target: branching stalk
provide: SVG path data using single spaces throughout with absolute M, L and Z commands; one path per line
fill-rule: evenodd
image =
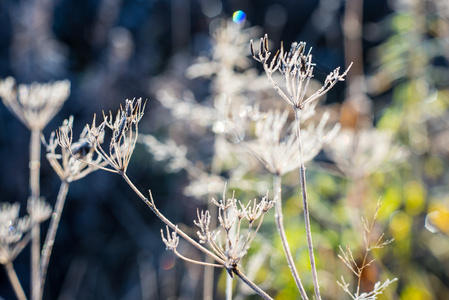
M 158 210 L 154 204 L 152 197 L 150 192 L 150 199 L 146 198 L 137 188 L 130 180 L 126 173 L 122 172 L 119 173 L 125 181 L 141 199 L 156 215 L 159 219 L 187 241 L 196 248 L 214 259 L 220 264 L 224 266 L 225 265 L 225 261 L 194 240 L 189 236 L 181 230 L 169 220 Z M 232 272 L 236 275 L 258 294 L 265 299 L 269 300 L 273 299 L 267 294 L 259 287 L 248 278 L 237 268 L 233 268 Z
M 275 218 L 278 231 L 286 258 L 288 265 L 290 269 L 295 282 L 299 290 L 303 300 L 308 300 L 308 297 L 303 286 L 296 268 L 293 257 L 291 253 L 285 231 L 283 220 L 282 203 L 281 180 L 281 175 L 274 175 L 274 190 L 276 202 L 275 203 Z
M 300 178 L 302 193 L 305 226 L 308 246 L 309 257 L 311 265 L 312 274 L 315 293 L 316 299 L 321 300 L 317 273 L 315 259 L 314 255 L 313 248 L 312 236 L 310 226 L 310 221 L 308 203 L 307 197 L 306 184 L 305 167 L 302 154 L 301 139 L 300 126 L 301 118 L 300 114 L 301 112 L 300 108 L 295 107 L 295 114 L 296 132 L 298 143 L 298 148 L 300 160 Z
M 167 225 L 179 235 L 185 239 L 195 247 L 199 250 L 208 255 L 212 257 L 219 263 L 224 265 L 224 260 L 219 257 L 201 245 L 181 230 L 163 215 L 156 207 L 152 201 L 151 201 L 142 194 L 130 180 L 126 173 L 122 173 L 120 174 L 126 182 L 133 190 L 144 202 L 156 215 L 163 223 Z
M 70 183 L 66 181 L 62 181 L 55 206 L 52 216 L 50 224 L 43 247 L 42 252 L 40 267 L 40 298 L 42 298 L 44 286 L 45 281 L 49 262 L 57 231 L 65 202 Z

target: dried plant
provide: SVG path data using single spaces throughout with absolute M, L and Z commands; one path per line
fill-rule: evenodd
M 282 44 L 280 49 L 270 60 L 271 54 L 268 45 L 268 36 L 266 35 L 260 39 L 259 48 L 259 54 L 255 52 L 252 40 L 251 41 L 251 53 L 254 59 L 262 63 L 266 74 L 273 87 L 284 100 L 294 108 L 303 109 L 306 104 L 316 101 L 320 97 L 324 95 L 338 82 L 344 80 L 350 67 L 340 75 L 340 68 L 337 68 L 327 76 L 324 83 L 321 88 L 311 95 L 306 98 L 306 92 L 310 82 L 313 77 L 314 65 L 312 59 L 311 48 L 306 54 L 306 43 L 302 42 L 298 43 L 294 42 L 288 52 L 284 52 Z M 273 75 L 277 70 L 283 75 L 286 87 L 286 92 L 274 81 Z
M 44 84 L 38 83 L 33 83 L 30 85 L 21 84 L 16 87 L 15 78 L 9 77 L 0 82 L 0 96 L 6 106 L 21 122 L 31 130 L 42 130 L 48 123 L 59 111 L 70 93 L 70 82 L 67 80 Z
M 388 162 L 388 166 L 392 167 L 402 162 L 407 158 L 408 154 L 405 149 L 393 141 L 393 132 L 384 131 L 374 128 L 364 128 L 366 129 L 355 130 L 347 129 L 341 130 L 337 138 L 342 142 L 338 143 L 327 144 L 327 148 L 328 152 L 342 172 L 346 175 L 352 178 L 358 178 L 367 176 L 379 170 L 385 169 L 386 162 Z
M 125 174 L 127 169 L 138 138 L 138 123 L 143 115 L 144 104 L 141 99 L 127 100 L 125 106 L 120 108 L 114 120 L 111 112 L 107 115 L 103 114 L 103 122 L 96 126 L 96 116 L 94 116 L 91 126 L 87 125 L 80 141 L 73 143 L 72 139 L 71 130 L 64 127 L 59 131 L 58 141 L 59 145 L 73 157 L 80 161 L 83 164 L 115 173 Z M 112 136 L 109 142 L 109 151 L 103 148 L 105 132 L 106 127 L 110 129 Z M 92 154 L 90 147 L 98 155 L 95 160 L 92 160 Z M 87 155 L 81 155 L 80 150 L 85 151 Z
M 0 203 L 0 264 L 4 265 L 6 272 L 18 299 L 26 299 L 26 296 L 18 277 L 13 266 L 13 262 L 32 238 L 31 230 L 34 224 L 39 224 L 45 221 L 50 217 L 52 210 L 49 204 L 42 197 L 37 201 L 28 201 L 28 215 L 19 218 L 19 212 L 20 206 L 18 202 L 13 204 L 6 202 Z
M 387 279 L 383 283 L 379 282 L 376 283 L 372 291 L 361 293 L 361 281 L 364 270 L 372 264 L 376 260 L 374 259 L 368 261 L 369 254 L 372 250 L 381 249 L 395 240 L 393 239 L 383 241 L 384 235 L 382 233 L 373 245 L 372 240 L 372 236 L 374 225 L 378 215 L 379 210 L 382 204 L 379 199 L 373 218 L 371 222 L 361 216 L 361 220 L 364 228 L 363 237 L 365 252 L 361 264 L 358 264 L 349 245 L 346 246 L 346 250 L 343 250 L 340 245 L 340 250 L 342 254 L 338 256 L 357 278 L 357 287 L 354 293 L 349 290 L 350 286 L 342 276 L 341 281 L 337 282 L 343 289 L 346 293 L 350 295 L 353 300 L 373 300 L 377 299 L 377 295 L 381 294 L 389 285 L 397 280 L 397 277 L 392 280 Z
M 61 180 L 61 181 L 72 182 L 81 179 L 97 169 L 96 166 L 104 166 L 105 162 L 102 157 L 96 154 L 93 146 L 89 140 L 88 131 L 88 126 L 85 127 L 79 137 L 78 141 L 73 142 L 73 135 L 72 131 L 73 123 L 73 116 L 68 119 L 64 120 L 63 124 L 58 131 L 52 132 L 48 142 L 43 141 L 48 152 L 46 156 L 51 165 Z M 60 153 L 56 153 L 58 149 L 60 149 Z M 76 158 L 82 159 L 82 161 Z
M 295 115 L 295 126 L 298 151 L 299 156 L 300 178 L 300 182 L 302 190 L 302 194 L 306 232 L 307 238 L 309 255 L 316 299 L 321 299 L 314 255 L 307 196 L 304 160 L 303 138 L 301 136 L 301 125 L 303 121 L 303 112 L 306 107 L 328 92 L 337 82 L 343 81 L 351 66 L 344 72 L 340 75 L 340 68 L 337 68 L 327 76 L 322 87 L 312 94 L 306 97 L 309 84 L 313 76 L 314 64 L 312 61 L 311 49 L 306 53 L 306 45 L 304 42 L 298 43 L 292 43 L 290 50 L 285 53 L 282 44 L 279 51 L 272 57 L 268 44 L 268 36 L 266 35 L 260 39 L 259 47 L 259 51 L 256 55 L 252 40 L 250 44 L 251 55 L 256 60 L 262 63 L 264 70 L 270 82 L 277 93 L 293 108 Z M 282 89 L 273 78 L 273 74 L 277 71 L 281 72 L 284 79 L 286 90 Z M 307 297 L 297 282 L 298 288 L 301 292 L 303 298 L 307 300 Z
M 289 113 L 287 110 L 281 111 L 275 110 L 271 110 L 265 113 L 259 111 L 257 107 L 253 107 L 249 109 L 240 109 L 240 112 L 231 114 L 236 115 L 240 117 L 231 117 L 227 122 L 237 137 L 237 141 L 254 157 L 259 160 L 268 171 L 272 174 L 281 176 L 300 167 L 300 161 L 298 151 L 298 142 L 294 126 L 288 122 Z M 322 150 L 323 146 L 329 144 L 337 134 L 340 128 L 340 124 L 335 124 L 330 130 L 325 130 L 326 125 L 329 118 L 329 113 L 325 112 L 322 116 L 317 126 L 310 124 L 303 132 L 303 162 L 306 163 L 310 161 Z M 245 128 L 239 128 L 244 124 L 248 128 L 254 127 L 254 132 L 255 138 L 248 141 L 240 131 L 245 131 Z M 311 105 L 305 108 L 304 114 L 307 118 L 315 114 L 315 105 Z M 237 119 L 246 118 L 253 122 L 237 120 Z
M 244 275 L 240 270 L 237 265 L 242 256 L 238 254 L 246 250 L 254 236 L 252 235 L 242 247 L 238 248 L 241 244 L 238 239 L 231 243 L 232 247 L 220 252 L 215 253 L 207 249 L 180 229 L 168 219 L 156 208 L 155 203 L 150 192 L 148 198 L 141 193 L 128 177 L 127 172 L 127 168 L 134 149 L 138 134 L 138 123 L 143 115 L 143 108 L 141 99 L 137 100 L 127 100 L 125 108 L 121 107 L 114 122 L 108 120 L 108 116 L 104 115 L 104 121 L 99 125 L 95 125 L 95 116 L 91 126 L 87 126 L 88 141 L 98 155 L 102 157 L 102 160 L 88 162 L 80 156 L 70 151 L 73 150 L 70 135 L 66 134 L 59 134 L 59 144 L 68 151 L 74 157 L 81 162 L 109 172 L 120 174 L 126 182 L 133 190 L 167 227 L 167 237 L 164 237 L 162 232 L 162 238 L 168 249 L 172 250 L 179 256 L 189 261 L 193 261 L 184 257 L 176 251 L 179 240 L 178 235 L 182 237 L 192 245 L 216 261 L 221 267 L 227 267 L 228 272 L 239 277 L 255 291 L 265 299 L 273 299 Z M 274 204 L 265 198 L 258 204 L 254 204 L 252 208 L 248 206 L 244 210 L 250 223 L 263 216 Z M 104 151 L 102 144 L 105 142 L 104 135 L 105 128 L 110 128 L 112 132 L 109 142 L 109 152 Z M 230 222 L 228 216 L 221 215 L 221 220 L 225 223 Z M 105 161 L 109 165 L 101 166 Z M 170 233 L 168 228 L 171 228 L 174 232 Z M 197 262 L 206 265 L 212 265 L 207 263 Z M 256 232 L 260 226 L 259 222 Z M 237 249 L 241 250 L 237 254 Z
M 76 142 L 73 138 L 73 117 L 65 120 L 59 130 L 52 133 L 48 141 L 42 140 L 47 150 L 47 159 L 61 180 L 61 185 L 48 231 L 41 251 L 38 225 L 50 216 L 52 209 L 39 194 L 39 180 L 40 152 L 32 150 L 30 183 L 32 194 L 28 202 L 28 216 L 19 218 L 19 206 L 7 204 L 0 205 L 0 263 L 4 265 L 18 298 L 27 299 L 11 263 L 29 241 L 33 238 L 32 255 L 32 273 L 31 291 L 33 300 L 41 299 L 51 253 L 70 182 L 81 179 L 97 169 L 119 174 L 137 195 L 165 225 L 166 229 L 161 231 L 161 238 L 167 249 L 185 261 L 205 266 L 224 269 L 228 272 L 226 297 L 232 298 L 232 279 L 238 277 L 264 299 L 272 299 L 265 291 L 242 272 L 242 261 L 260 229 L 266 213 L 275 206 L 275 220 L 287 262 L 302 299 L 309 299 L 301 281 L 285 232 L 282 208 L 282 176 L 291 171 L 299 169 L 308 251 L 316 300 L 321 299 L 313 247 L 306 187 L 305 163 L 313 159 L 326 144 L 335 137 L 340 128 L 339 123 L 328 128 L 329 114 L 324 112 L 317 123 L 305 123 L 315 112 L 318 98 L 324 95 L 339 81 L 344 81 L 350 67 L 340 75 L 339 67 L 330 73 L 321 87 L 312 92 L 308 91 L 312 81 L 314 68 L 311 51 L 306 51 L 306 43 L 293 43 L 289 51 L 285 53 L 283 47 L 272 57 L 268 47 L 268 36 L 261 38 L 257 55 L 251 40 L 251 56 L 261 63 L 272 87 L 294 111 L 295 121 L 289 125 L 289 112 L 281 109 L 272 109 L 262 112 L 245 93 L 264 89 L 258 74 L 249 68 L 249 61 L 244 53 L 244 44 L 250 31 L 243 33 L 240 27 L 228 22 L 226 27 L 216 30 L 217 43 L 210 60 L 201 59 L 187 73 L 191 78 L 216 76 L 209 106 L 198 103 L 187 96 L 182 101 L 167 90 L 159 91 L 158 96 L 161 103 L 172 111 L 174 117 L 189 121 L 196 120 L 199 125 L 211 130 L 214 135 L 214 155 L 210 170 L 187 158 L 187 149 L 170 139 L 165 144 L 150 135 L 139 135 L 139 123 L 144 114 L 145 103 L 140 99 L 126 100 L 115 115 L 103 113 L 103 120 L 97 125 L 96 115 L 90 125 L 86 125 Z M 147 197 L 128 178 L 128 169 L 137 141 L 142 141 L 158 160 L 169 160 L 168 169 L 173 170 L 185 169 L 193 179 L 189 187 L 191 194 L 212 200 L 207 210 L 197 210 L 198 219 L 193 222 L 198 229 L 197 241 L 158 211 L 150 190 Z M 60 109 L 69 92 L 69 81 L 44 84 L 21 85 L 16 89 L 12 77 L 0 82 L 0 95 L 9 109 L 32 131 L 32 145 L 40 144 L 42 129 Z M 239 143 L 264 166 L 273 177 L 274 200 L 269 200 L 268 194 L 258 202 L 254 199 L 245 204 L 238 200 L 233 193 L 229 199 L 222 187 L 228 178 L 221 174 L 220 155 L 241 154 L 231 150 L 225 138 L 230 133 L 228 123 Z M 374 249 L 382 248 L 392 241 L 382 241 L 383 235 L 372 245 L 371 239 L 374 223 L 380 206 L 380 202 L 371 223 L 362 218 L 364 229 L 365 254 L 361 265 L 357 264 L 349 245 L 339 257 L 358 278 L 356 293 L 350 292 L 350 285 L 342 278 L 338 284 L 354 299 L 374 299 L 397 278 L 376 283 L 372 292 L 361 293 L 360 286 L 363 271 L 374 261 L 368 261 L 368 253 Z M 205 255 L 206 261 L 186 257 L 179 251 L 180 237 Z M 353 164 L 335 159 L 341 168 L 350 168 Z M 222 199 L 216 200 L 210 194 L 222 192 Z M 252 130 L 254 134 L 253 141 L 243 136 Z M 224 93 L 229 93 L 233 98 L 232 106 Z M 285 83 L 281 86 L 276 82 L 281 75 Z M 374 165 L 380 159 L 373 157 Z M 237 109 L 237 113 L 229 111 Z
M 59 111 L 70 93 L 70 82 L 67 80 L 44 84 L 35 82 L 29 85 L 21 84 L 16 86 L 15 79 L 9 77 L 4 80 L 0 81 L 0 92 L 3 102 L 12 113 L 31 131 L 30 146 L 30 157 L 29 161 L 30 171 L 30 188 L 31 194 L 28 200 L 28 206 L 30 215 L 33 220 L 31 232 L 31 286 L 32 298 L 36 300 L 40 299 L 42 295 L 41 285 L 40 262 L 40 224 L 39 220 L 43 220 L 48 213 L 48 209 L 44 203 L 40 196 L 40 176 L 41 154 L 41 137 L 42 131 L 48 123 Z
M 193 223 L 200 229 L 197 233 L 201 244 L 208 244 L 213 252 L 221 259 L 219 264 L 214 264 L 210 266 L 225 268 L 233 279 L 234 277 L 234 270 L 238 268 L 240 261 L 246 254 L 263 221 L 264 216 L 274 205 L 274 200 L 270 201 L 266 196 L 258 203 L 255 199 L 251 206 L 251 201 L 244 205 L 234 197 L 226 199 L 225 192 L 223 192 L 223 198 L 218 201 L 212 198 L 212 203 L 218 207 L 218 220 L 221 227 L 225 231 L 224 243 L 219 240 L 219 231 L 211 231 L 210 226 L 211 216 L 209 210 L 197 212 L 198 220 Z M 177 228 L 173 231 L 171 237 L 167 227 L 167 237 L 166 239 L 161 229 L 162 238 L 168 249 L 172 251 L 179 257 L 185 260 L 199 264 L 210 265 L 199 261 L 193 261 L 184 257 L 176 250 L 179 240 L 177 237 Z M 248 227 L 243 235 L 242 223 L 246 218 Z M 257 219 L 257 227 L 255 224 Z
M 22 300 L 26 298 L 25 294 L 13 266 L 13 262 L 30 240 L 31 236 L 30 230 L 32 226 L 31 218 L 27 215 L 19 219 L 19 212 L 20 206 L 18 202 L 13 204 L 2 202 L 4 203 L 0 203 L 0 262 L 4 267 L 18 299 Z

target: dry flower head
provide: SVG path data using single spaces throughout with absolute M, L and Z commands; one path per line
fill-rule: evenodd
M 29 85 L 21 84 L 17 86 L 14 78 L 9 77 L 0 81 L 0 96 L 7 107 L 20 121 L 30 129 L 35 129 L 42 130 L 47 124 L 59 111 L 70 93 L 70 82 L 66 80 L 49 83 L 38 83 L 34 82 Z
M 0 205 L 0 264 L 5 264 L 13 261 L 28 243 L 30 239 L 29 231 L 32 225 L 31 219 L 29 216 L 19 217 L 20 204 L 16 203 L 12 204 L 7 202 L 2 202 Z
M 306 98 L 306 92 L 310 82 L 313 77 L 314 63 L 312 63 L 312 58 L 311 49 L 306 53 L 306 43 L 302 42 L 298 43 L 296 42 L 292 43 L 289 52 L 284 52 L 283 44 L 272 58 L 268 43 L 268 36 L 266 35 L 260 39 L 258 54 L 255 52 L 252 39 L 250 45 L 251 53 L 254 59 L 262 63 L 265 72 L 274 89 L 283 99 L 295 109 L 297 108 L 302 110 L 306 104 L 316 101 L 320 97 L 325 94 L 339 81 L 344 81 L 351 64 L 341 75 L 339 67 L 334 70 L 327 76 L 323 85 L 314 93 Z M 277 70 L 283 75 L 286 87 L 285 91 L 273 80 L 273 75 Z

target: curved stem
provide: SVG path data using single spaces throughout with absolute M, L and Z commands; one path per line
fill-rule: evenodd
M 57 198 L 54 210 L 52 216 L 50 224 L 43 247 L 42 251 L 40 267 L 40 299 L 42 298 L 44 285 L 46 277 L 49 262 L 55 238 L 64 206 L 66 198 L 70 183 L 66 181 L 62 181 Z
M 224 266 L 222 265 L 210 263 L 194 260 L 186 257 L 179 253 L 176 249 L 173 249 L 174 254 L 185 261 L 195 264 L 200 265 L 211 267 L 213 267 L 224 268 Z
M 278 231 L 286 258 L 288 265 L 290 269 L 295 282 L 299 290 L 303 300 L 308 300 L 308 297 L 303 286 L 296 268 L 293 257 L 291 253 L 286 235 L 283 221 L 282 204 L 281 181 L 281 175 L 274 175 L 274 181 L 275 205 L 275 218 Z
M 27 298 L 21 285 L 12 263 L 11 262 L 7 262 L 4 266 L 9 279 L 16 295 L 19 300 L 26 300 Z
M 225 261 L 201 245 L 181 230 L 178 228 L 159 211 L 152 202 L 148 199 L 138 190 L 125 173 L 121 173 L 122 176 L 127 183 L 133 190 L 144 202 L 156 215 L 161 221 L 167 225 L 173 230 L 177 232 L 177 234 L 181 236 L 199 250 L 215 259 L 219 263 L 224 265 Z
M 305 226 L 308 246 L 309 257 L 311 265 L 312 274 L 315 294 L 317 300 L 321 300 L 317 273 L 315 259 L 313 250 L 312 235 L 311 236 L 310 221 L 308 203 L 307 197 L 306 184 L 305 167 L 302 154 L 302 150 L 300 130 L 300 108 L 294 107 L 295 113 L 296 132 L 298 143 L 298 148 L 300 160 L 300 180 L 302 192 L 304 215 Z
M 29 201 L 31 201 L 31 207 L 34 207 L 40 196 L 40 166 L 41 162 L 40 158 L 41 154 L 41 129 L 31 129 L 30 152 L 30 160 L 29 164 L 30 172 L 30 190 L 31 196 Z M 31 245 L 31 284 L 30 282 L 31 290 L 31 298 L 34 300 L 38 300 L 40 286 L 39 281 L 40 239 L 40 223 L 34 221 L 31 231 L 32 238 Z M 32 215 L 34 212 L 28 212 Z

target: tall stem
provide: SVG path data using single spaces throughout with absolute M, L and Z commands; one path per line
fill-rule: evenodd
M 203 300 L 212 300 L 214 292 L 214 278 L 215 268 L 213 267 L 206 266 L 204 270 L 203 287 Z M 210 228 L 215 228 L 217 224 L 217 212 L 216 207 L 211 201 L 207 201 L 207 208 L 209 212 L 211 217 L 210 224 Z M 217 155 L 214 155 L 212 159 L 211 168 L 211 175 L 214 176 L 220 173 L 222 169 L 222 165 L 221 161 Z M 217 149 L 221 143 L 222 139 L 222 135 L 215 135 L 214 145 L 215 153 L 217 153 Z M 212 263 L 212 258 L 206 255 L 206 262 Z M 208 199 L 212 198 L 211 190 L 208 190 Z M 228 281 L 225 283 L 228 284 Z M 232 286 L 231 289 L 232 292 Z
M 299 290 L 303 300 L 308 300 L 308 297 L 303 286 L 301 281 L 293 259 L 286 235 L 283 220 L 282 203 L 281 180 L 281 175 L 274 175 L 274 189 L 276 202 L 275 203 L 275 218 L 278 231 L 286 258 L 287 262 L 292 274 L 296 284 Z
M 31 130 L 30 151 L 30 160 L 29 164 L 30 172 L 30 190 L 31 196 L 29 201 L 31 201 L 31 207 L 34 207 L 40 196 L 40 168 L 41 162 L 40 158 L 41 154 L 41 139 L 40 141 L 41 130 L 35 128 Z M 40 284 L 39 283 L 39 271 L 40 249 L 40 225 L 38 222 L 34 222 L 31 231 L 32 238 L 31 245 L 31 295 L 33 300 L 38 300 Z M 28 212 L 32 215 L 34 212 Z
M 66 181 L 62 181 L 57 198 L 54 210 L 52 216 L 50 224 L 43 247 L 42 252 L 40 267 L 40 287 L 39 291 L 40 293 L 39 298 L 42 299 L 43 294 L 43 290 L 47 272 L 49 262 L 57 231 L 62 213 L 70 183 Z
M 16 295 L 19 300 L 26 300 L 27 298 L 21 285 L 12 263 L 13 262 L 7 262 L 4 266 L 9 279 Z
M 203 300 L 212 300 L 214 291 L 213 292 L 214 274 L 214 268 L 210 266 L 205 266 L 204 272 L 203 287 Z M 212 263 L 213 259 L 206 255 L 204 260 L 208 263 Z
M 303 160 L 301 138 L 300 128 L 301 118 L 300 113 L 300 108 L 294 107 L 295 112 L 296 134 L 298 142 L 298 147 L 300 163 L 300 180 L 302 192 L 304 215 L 305 226 L 308 246 L 309 257 L 311 265 L 312 274 L 315 294 L 317 300 L 321 300 L 317 273 L 313 248 L 312 238 L 310 226 L 309 210 L 308 205 L 306 186 L 305 166 Z
M 226 276 L 226 290 L 225 292 L 226 296 L 226 300 L 232 300 L 233 282 L 233 280 L 231 276 Z

